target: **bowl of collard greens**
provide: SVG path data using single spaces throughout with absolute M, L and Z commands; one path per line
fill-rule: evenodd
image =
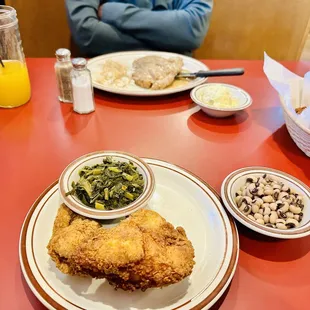
M 87 154 L 75 160 L 68 165 L 60 176 L 59 183 L 59 190 L 61 199 L 70 209 L 79 214 L 90 218 L 99 219 L 114 219 L 126 216 L 139 209 L 146 206 L 153 194 L 155 189 L 155 180 L 154 175 L 150 167 L 143 160 L 136 156 L 128 153 L 115 151 L 104 151 Z

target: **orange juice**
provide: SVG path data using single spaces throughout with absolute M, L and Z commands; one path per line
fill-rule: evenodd
M 19 61 L 12 60 L 4 61 L 4 69 L 0 64 L 0 107 L 9 108 L 16 107 L 24 104 L 29 101 L 31 94 L 30 83 L 27 69 L 26 64 Z

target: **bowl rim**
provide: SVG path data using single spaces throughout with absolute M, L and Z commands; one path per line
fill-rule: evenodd
M 235 112 L 243 110 L 249 107 L 253 102 L 253 100 L 249 93 L 247 92 L 243 89 L 237 86 L 231 84 L 223 83 L 205 83 L 200 85 L 193 88 L 190 94 L 191 99 L 198 105 L 203 108 L 205 108 L 216 111 L 229 112 Z M 196 97 L 196 93 L 199 89 L 204 88 L 209 86 L 211 85 L 223 85 L 230 88 L 234 88 L 244 94 L 247 99 L 247 100 L 243 105 L 233 108 L 220 108 L 211 106 L 206 104 L 201 101 Z
M 59 179 L 58 186 L 61 198 L 66 205 L 75 212 L 81 215 L 97 219 L 114 219 L 128 215 L 142 207 L 149 201 L 155 190 L 155 177 L 153 171 L 147 163 L 139 157 L 130 153 L 119 151 L 112 151 L 108 150 L 106 151 L 99 151 L 88 153 L 77 158 L 68 164 L 61 174 Z M 87 206 L 73 197 L 65 195 L 68 182 L 68 180 L 73 172 L 80 168 L 83 163 L 91 159 L 106 157 L 107 156 L 116 156 L 123 157 L 127 160 L 132 160 L 139 168 L 143 170 L 146 176 L 144 192 L 134 201 L 123 208 L 111 210 L 98 210 Z M 69 176 L 70 169 L 72 170 Z
M 232 181 L 236 181 L 242 177 L 247 174 L 267 173 L 284 179 L 295 184 L 302 192 L 306 194 L 308 201 L 310 201 L 310 188 L 304 183 L 295 177 L 285 172 L 271 168 L 267 167 L 257 166 L 251 166 L 238 169 L 230 173 L 224 180 L 221 187 L 221 194 L 223 202 L 226 208 L 234 217 L 238 221 L 249 228 L 257 232 L 267 236 L 272 237 L 284 239 L 291 239 L 304 237 L 310 234 L 310 219 L 305 223 L 299 227 L 294 229 L 285 230 L 281 230 L 276 228 L 270 228 L 257 223 L 250 219 L 240 211 L 235 204 L 230 201 L 234 199 L 228 189 L 233 186 Z

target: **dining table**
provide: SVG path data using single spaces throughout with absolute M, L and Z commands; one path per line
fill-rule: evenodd
M 74 112 L 72 104 L 59 102 L 54 67 L 55 60 L 51 58 L 28 58 L 27 62 L 33 95 L 27 104 L 14 109 L 0 109 L 0 137 L 1 207 L 3 212 L 0 218 L 0 280 L 0 309 L 14 310 L 45 309 L 29 288 L 23 276 L 19 261 L 19 240 L 21 228 L 26 214 L 38 196 L 59 177 L 64 168 L 74 159 L 86 153 L 103 150 L 118 150 L 132 153 L 142 157 L 159 159 L 183 167 L 199 177 L 220 193 L 221 184 L 227 175 L 236 169 L 249 166 L 265 166 L 283 171 L 297 178 L 306 184 L 310 185 L 310 159 L 295 144 L 287 131 L 278 94 L 271 86 L 263 71 L 263 60 L 202 60 L 210 69 L 218 69 L 240 67 L 245 69 L 245 75 L 238 76 L 209 78 L 208 82 L 221 82 L 236 85 L 249 93 L 254 103 L 247 109 L 229 118 L 213 118 L 206 115 L 191 101 L 189 91 L 161 97 L 128 97 L 95 90 L 96 111 L 82 116 Z M 223 295 L 212 308 L 226 310 L 297 309 L 309 309 L 310 281 L 310 236 L 292 240 L 274 239 L 261 235 L 237 223 L 240 243 L 239 260 L 233 280 Z M 294 61 L 284 61 L 284 66 L 302 77 L 310 68 L 310 62 Z

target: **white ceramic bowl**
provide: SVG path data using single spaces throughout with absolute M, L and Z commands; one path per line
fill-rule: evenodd
M 221 195 L 224 203 L 227 209 L 234 217 L 238 221 L 249 228 L 259 233 L 272 237 L 286 239 L 291 239 L 304 237 L 310 235 L 310 188 L 298 179 L 288 174 L 271 168 L 261 167 L 247 167 L 245 168 L 239 169 L 233 172 L 226 177 L 222 184 L 221 191 Z M 245 184 L 248 177 L 252 176 L 256 177 L 264 175 L 265 173 L 272 176 L 276 179 L 287 185 L 295 192 L 303 196 L 304 200 L 303 218 L 298 228 L 283 230 L 267 227 L 256 222 L 250 219 L 239 210 L 235 202 L 235 194 Z
M 70 209 L 79 214 L 90 218 L 99 219 L 114 219 L 126 216 L 139 209 L 147 205 L 153 194 L 155 189 L 155 177 L 150 167 L 141 159 L 131 154 L 114 151 L 104 151 L 100 152 L 96 152 L 85 155 L 75 160 L 67 166 L 61 175 L 59 181 L 59 190 L 61 199 Z M 80 178 L 78 172 L 85 166 L 92 166 L 103 162 L 103 157 L 111 156 L 114 160 L 124 162 L 133 162 L 137 168 L 138 172 L 142 174 L 145 182 L 144 190 L 138 198 L 127 206 L 119 209 L 109 210 L 98 210 L 94 208 L 91 208 L 83 204 L 78 198 L 73 195 L 66 196 L 66 193 L 72 189 L 72 181 L 77 182 Z
M 208 83 L 196 87 L 192 90 L 190 94 L 191 98 L 195 103 L 201 107 L 202 111 L 209 115 L 213 117 L 221 118 L 228 117 L 236 113 L 249 107 L 252 103 L 252 99 L 250 95 L 242 89 L 237 87 L 233 85 L 221 83 Z M 209 87 L 216 85 L 227 87 L 230 91 L 233 97 L 237 98 L 239 104 L 237 107 L 229 108 L 218 108 L 204 103 L 198 99 L 201 92 L 207 91 Z

